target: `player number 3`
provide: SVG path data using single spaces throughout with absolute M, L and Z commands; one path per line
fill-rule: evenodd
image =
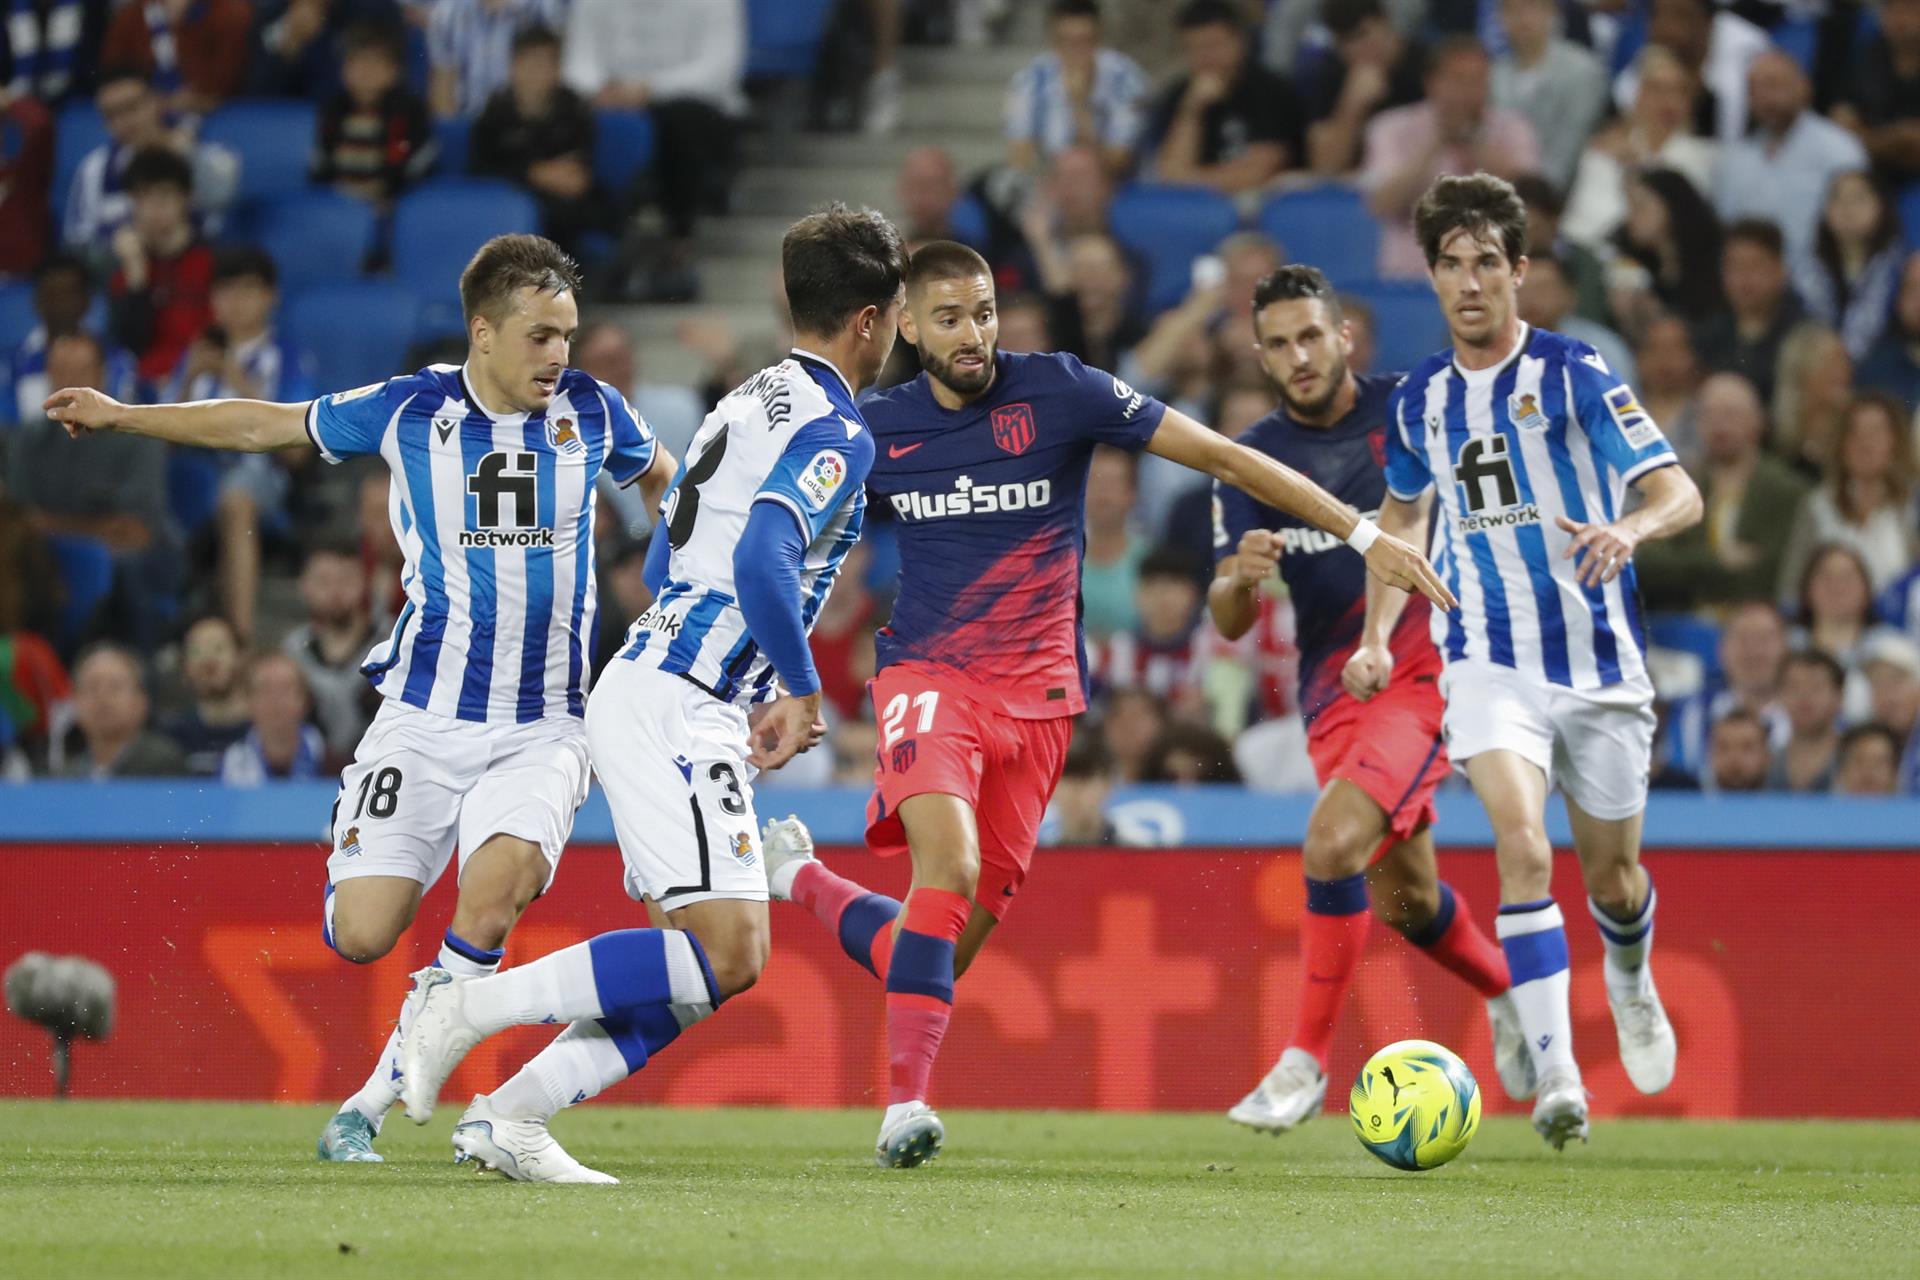
M 888 704 L 883 718 L 885 747 L 891 748 L 904 734 L 903 723 L 910 705 L 909 696 L 903 693 L 895 696 Z M 911 697 L 911 706 L 919 709 L 916 733 L 929 733 L 932 729 L 939 696 L 939 691 L 927 691 Z

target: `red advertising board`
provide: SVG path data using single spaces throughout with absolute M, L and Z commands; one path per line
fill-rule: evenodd
M 957 1013 L 935 1076 L 935 1101 L 957 1107 L 1217 1110 L 1232 1104 L 1264 1071 L 1284 1041 L 1299 975 L 1298 928 L 1303 896 L 1297 856 L 1236 850 L 1044 851 L 1016 907 L 959 988 Z M 119 1017 L 110 1040 L 75 1048 L 73 1085 L 76 1096 L 336 1101 L 358 1086 L 404 995 L 409 970 L 429 959 L 452 906 L 448 883 L 430 893 L 413 935 L 381 963 L 353 967 L 323 946 L 318 926 L 324 852 L 292 846 L 0 846 L 0 964 L 32 949 L 89 955 L 118 979 Z M 1920 855 L 1858 852 L 1687 853 L 1649 854 L 1661 893 L 1655 968 L 1681 1043 L 1680 1075 L 1665 1095 L 1638 1097 L 1619 1066 L 1601 980 L 1599 942 L 1581 907 L 1577 866 L 1563 857 L 1553 886 L 1570 919 L 1576 1047 L 1600 1115 L 1859 1116 L 1886 1114 L 1887 1097 L 1851 1087 L 1910 1055 L 1916 1008 L 1910 978 L 1910 904 L 1920 899 Z M 762 982 L 677 1043 L 612 1097 L 675 1104 L 879 1105 L 886 1075 L 880 990 L 799 907 L 775 904 L 775 956 Z M 1350 1078 L 1369 1047 L 1414 1035 L 1454 1046 L 1488 1085 L 1489 1107 L 1512 1110 L 1493 1081 L 1484 1009 L 1468 990 L 1385 929 L 1376 928 L 1329 1067 L 1336 1084 Z M 621 891 L 615 851 L 590 845 L 569 851 L 554 889 L 532 908 L 508 947 L 511 964 L 610 929 L 646 923 Z M 47 1036 L 10 1016 L 0 1022 L 0 1094 L 41 1095 L 50 1089 Z M 452 1081 L 450 1093 L 486 1090 L 539 1047 L 552 1030 L 526 1027 L 481 1045 Z M 1496 903 L 1493 858 L 1470 852 L 1444 855 L 1444 872 L 1487 926 Z M 833 866 L 881 891 L 899 892 L 906 868 L 853 849 L 823 852 Z

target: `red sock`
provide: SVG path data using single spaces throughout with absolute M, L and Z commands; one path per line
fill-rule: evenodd
M 849 956 L 885 982 L 893 940 L 892 924 L 900 909 L 900 903 L 839 876 L 818 862 L 808 862 L 795 873 L 790 892 L 791 899 L 809 910 L 838 937 Z
M 1287 1045 L 1311 1053 L 1324 1070 L 1340 1009 L 1352 982 L 1367 935 L 1370 919 L 1364 873 L 1334 881 L 1307 880 L 1308 907 L 1301 933 L 1303 972 L 1301 996 L 1294 1030 Z
M 1467 902 L 1455 894 L 1443 881 L 1440 885 L 1441 905 L 1432 921 L 1421 929 L 1408 934 L 1408 939 L 1442 966 L 1465 981 L 1484 997 L 1491 998 L 1509 990 L 1511 983 L 1507 959 L 1500 946 L 1475 925 Z
M 886 998 L 890 1068 L 889 1105 L 926 1099 L 932 1064 L 948 1025 L 952 1010 L 955 946 L 971 912 L 972 903 L 962 895 L 938 889 L 918 888 L 909 894 L 888 969 Z

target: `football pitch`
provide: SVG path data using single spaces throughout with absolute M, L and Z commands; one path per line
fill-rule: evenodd
M 473 1176 L 451 1165 L 447 1136 L 458 1108 L 450 1101 L 425 1129 L 394 1113 L 382 1138 L 385 1166 L 321 1166 L 311 1157 L 321 1109 L 228 1104 L 0 1103 L 0 1276 L 988 1276 L 1676 1276 L 1920 1276 L 1920 1124 L 1603 1122 L 1592 1145 L 1555 1157 L 1518 1118 L 1490 1120 L 1456 1164 L 1428 1174 L 1395 1173 L 1361 1151 L 1341 1116 L 1279 1139 L 1258 1138 L 1211 1116 L 950 1112 L 948 1155 L 919 1171 L 880 1171 L 867 1163 L 876 1117 L 863 1112 L 695 1111 L 592 1107 L 563 1116 L 555 1132 L 577 1156 L 622 1178 L 621 1187 L 538 1187 Z

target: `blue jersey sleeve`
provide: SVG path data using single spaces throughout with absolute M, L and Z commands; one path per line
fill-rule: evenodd
M 1264 527 L 1259 502 L 1239 489 L 1216 480 L 1213 484 L 1212 508 L 1214 528 L 1213 538 L 1215 564 L 1236 553 L 1239 541 L 1249 531 Z
M 603 382 L 595 383 L 608 408 L 608 445 L 604 467 L 617 484 L 624 486 L 632 483 L 649 470 L 653 463 L 657 449 L 654 433 L 618 390 Z
M 1424 495 L 1435 483 L 1426 455 L 1415 443 L 1414 428 L 1409 426 L 1408 416 L 1409 384 L 1404 378 L 1391 392 L 1388 402 L 1388 429 L 1386 433 L 1385 477 L 1390 494 L 1401 501 L 1412 501 Z
M 378 454 L 391 422 L 402 406 L 419 390 L 418 378 L 412 375 L 319 397 L 310 402 L 306 417 L 307 433 L 328 463 L 339 463 L 354 457 Z
M 1661 430 L 1638 401 L 1634 391 L 1610 372 L 1602 358 L 1585 344 L 1574 344 L 1566 363 L 1570 397 L 1580 425 L 1601 458 L 1628 483 L 1657 467 L 1677 463 L 1677 458 Z
M 874 458 L 872 435 L 858 422 L 836 415 L 827 415 L 797 430 L 756 494 L 754 502 L 771 502 L 787 509 L 798 522 L 808 544 L 812 543 L 844 500 L 864 486 Z
M 1067 378 L 1071 419 L 1083 437 L 1136 452 L 1146 448 L 1166 411 L 1164 402 L 1140 392 L 1108 372 L 1088 367 L 1071 355 L 1056 356 Z

